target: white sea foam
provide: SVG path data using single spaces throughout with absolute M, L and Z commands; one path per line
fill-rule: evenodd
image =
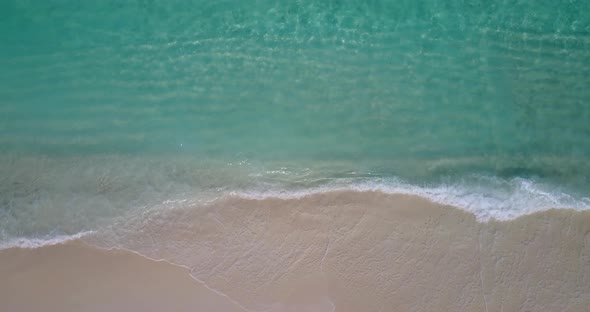
M 95 233 L 94 231 L 86 231 L 78 233 L 71 235 L 57 235 L 53 236 L 49 235 L 39 238 L 17 238 L 9 239 L 4 242 L 0 242 L 0 250 L 12 248 L 30 248 L 30 249 L 60 244 L 70 241 L 76 240 Z
M 499 220 L 509 220 L 539 211 L 555 208 L 565 208 L 579 210 L 590 210 L 590 198 L 571 195 L 561 191 L 552 186 L 521 178 L 516 178 L 509 180 L 487 177 L 478 177 L 477 182 L 471 181 L 454 184 L 444 184 L 429 186 L 418 186 L 393 178 L 363 179 L 343 179 L 321 186 L 291 191 L 270 187 L 264 190 L 231 192 L 230 195 L 256 199 L 273 198 L 294 199 L 320 193 L 335 191 L 377 191 L 390 194 L 405 194 L 423 197 L 435 202 L 460 208 L 475 214 L 479 221 L 486 221 L 492 218 Z
M 419 196 L 437 203 L 453 206 L 473 213 L 479 221 L 484 222 L 492 218 L 499 220 L 509 220 L 539 211 L 555 208 L 565 208 L 579 210 L 590 210 L 590 198 L 572 195 L 553 186 L 522 178 L 504 179 L 493 177 L 478 177 L 474 179 L 435 185 L 415 185 L 396 178 L 345 178 L 335 179 L 321 185 L 310 187 L 296 187 L 274 182 L 261 184 L 252 188 L 223 192 L 216 192 L 205 197 L 203 193 L 196 195 L 186 193 L 182 196 L 168 199 L 156 205 L 149 205 L 116 219 L 125 224 L 125 219 L 139 217 L 140 219 L 154 216 L 154 212 L 172 209 L 183 209 L 205 205 L 222 196 L 235 196 L 256 199 L 278 198 L 287 199 L 296 199 L 316 194 L 337 191 L 353 191 L 358 192 L 377 191 L 389 194 L 403 194 Z M 14 247 L 25 248 L 35 248 L 67 242 L 95 233 L 94 231 L 84 231 L 71 235 L 47 235 L 40 237 L 21 237 L 13 238 L 5 233 L 1 235 L 0 250 Z

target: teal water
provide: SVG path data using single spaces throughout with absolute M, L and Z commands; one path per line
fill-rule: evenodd
M 271 1 L 4 1 L 0 3 L 0 238 L 5 241 L 20 237 L 48 237 L 95 229 L 114 220 L 160 204 L 188 200 L 196 202 L 233 192 L 287 196 L 336 188 L 377 189 L 394 192 L 409 192 L 466 208 L 482 218 L 509 218 L 549 207 L 590 208 L 590 24 L 590 2 L 586 1 Z

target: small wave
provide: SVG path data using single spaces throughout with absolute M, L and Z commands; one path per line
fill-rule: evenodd
M 299 189 L 290 191 L 272 187 L 262 190 L 232 192 L 228 195 L 256 199 L 276 198 L 289 199 L 296 199 L 320 193 L 339 191 L 356 191 L 361 192 L 376 191 L 388 194 L 404 194 L 422 197 L 437 203 L 456 207 L 473 213 L 479 221 L 486 221 L 492 218 L 499 220 L 509 220 L 540 211 L 555 208 L 565 208 L 579 210 L 590 210 L 590 198 L 576 196 L 565 192 L 556 187 L 531 180 L 522 178 L 517 178 L 506 180 L 494 177 L 484 177 L 480 176 L 458 183 L 420 186 L 408 183 L 396 178 L 343 179 L 321 186 Z
M 93 231 L 85 231 L 76 234 L 70 235 L 60 235 L 52 236 L 48 235 L 44 237 L 38 238 L 16 238 L 10 239 L 4 242 L 0 242 L 0 250 L 12 248 L 24 248 L 31 249 L 60 244 L 70 241 L 77 240 L 87 236 L 96 233 Z

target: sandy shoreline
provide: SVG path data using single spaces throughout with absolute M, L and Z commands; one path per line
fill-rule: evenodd
M 155 261 L 129 251 L 99 249 L 78 241 L 32 249 L 14 248 L 0 251 L 0 311 L 333 311 L 483 311 L 586 311 L 590 301 L 590 211 L 579 212 L 563 209 L 540 212 L 511 221 L 479 223 L 472 214 L 408 195 L 389 195 L 376 192 L 337 192 L 293 200 L 275 199 L 258 200 L 229 198 L 202 209 L 170 212 L 154 224 L 131 226 L 138 234 L 128 238 L 134 250 L 153 258 L 166 258 L 185 267 L 162 261 Z M 153 248 L 154 236 L 158 249 Z
M 0 310 L 5 311 L 193 311 L 243 311 L 240 307 L 191 278 L 187 269 L 164 261 L 154 261 L 128 251 L 99 249 L 78 242 L 69 243 L 33 249 L 21 249 L 17 248 L 0 251 Z

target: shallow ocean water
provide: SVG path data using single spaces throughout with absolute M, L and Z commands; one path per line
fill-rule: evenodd
M 415 194 L 472 211 L 480 220 L 512 218 L 546 208 L 590 208 L 590 88 L 590 1 L 549 2 L 425 1 L 299 1 L 291 3 L 272 1 L 91 1 L 10 1 L 0 3 L 0 239 L 5 246 L 98 230 L 162 207 L 193 206 L 231 194 L 249 197 L 290 197 L 338 189 L 365 190 Z

